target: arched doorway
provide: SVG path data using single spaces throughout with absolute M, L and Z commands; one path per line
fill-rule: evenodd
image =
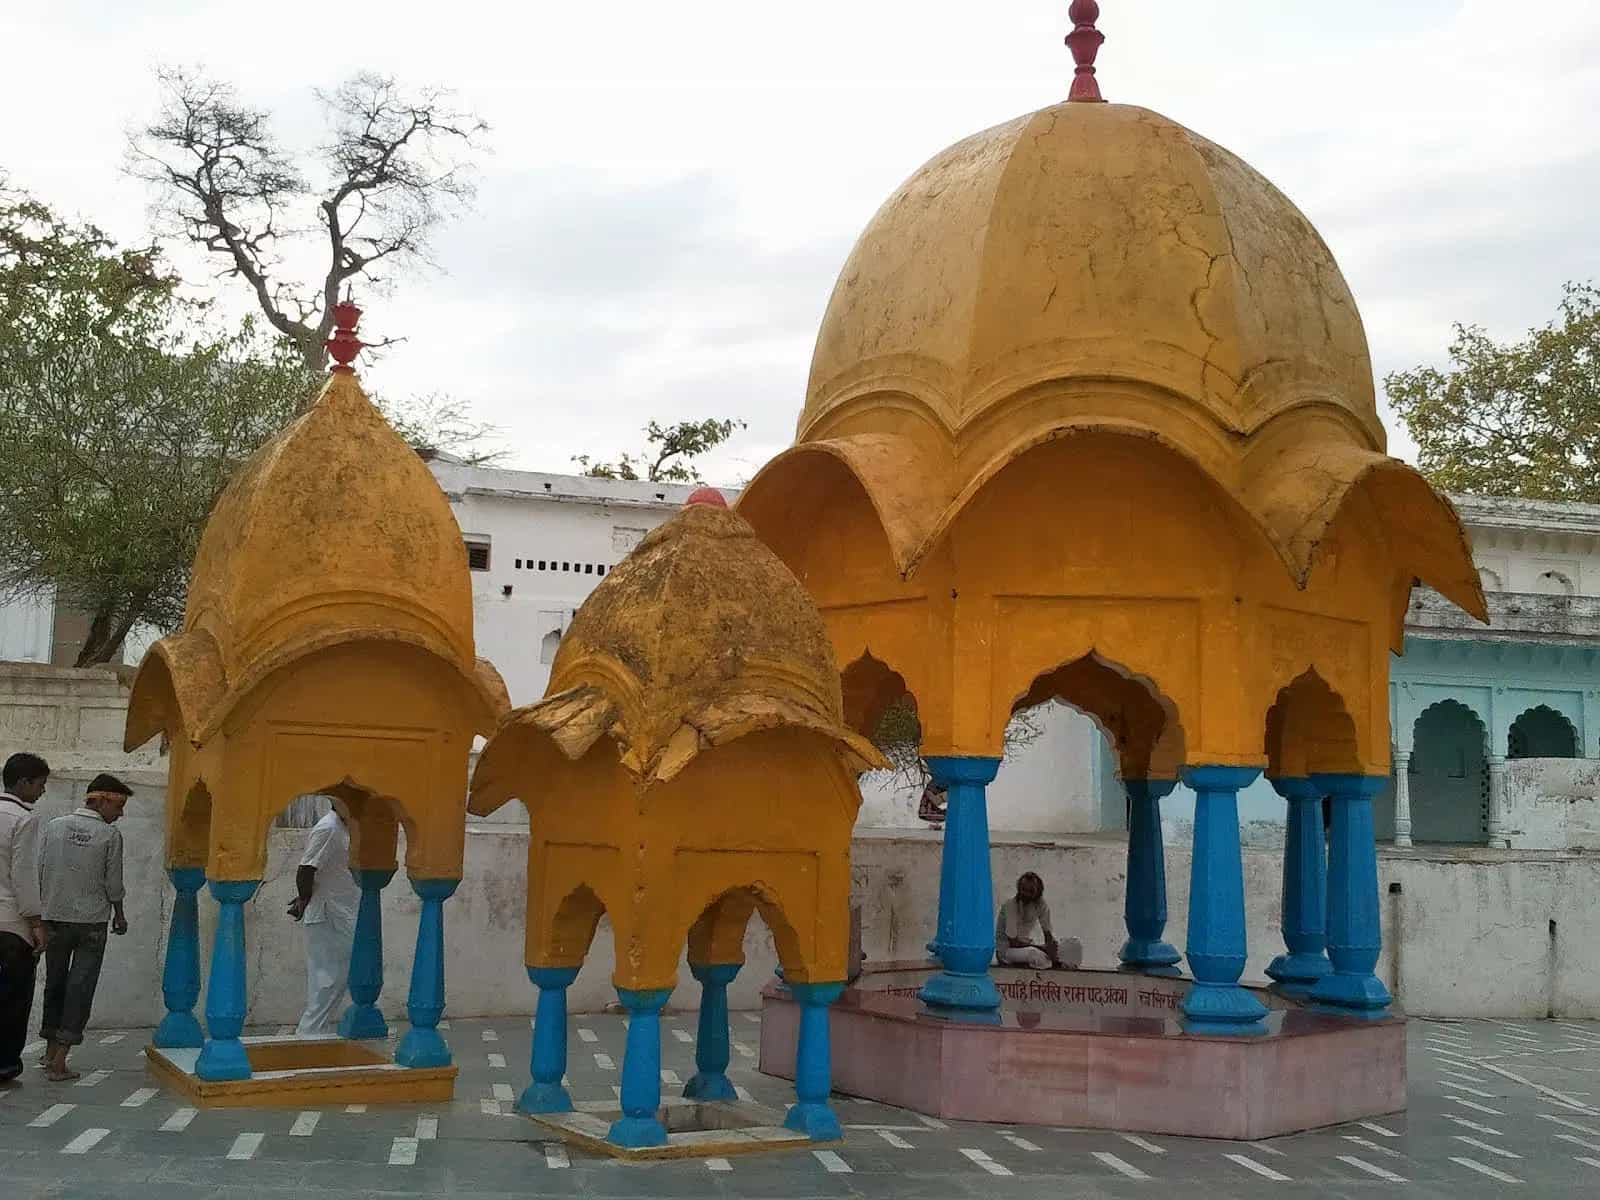
M 1453 844 L 1484 844 L 1488 842 L 1489 782 L 1486 759 L 1486 736 L 1483 722 L 1470 708 L 1454 700 L 1442 700 L 1425 709 L 1415 721 L 1410 780 L 1410 801 L 1413 841 Z
M 1570 758 L 1579 756 L 1578 737 L 1572 722 L 1563 714 L 1548 705 L 1538 705 L 1522 713 L 1511 726 L 1508 739 L 1507 757 L 1512 759 L 1533 758 Z

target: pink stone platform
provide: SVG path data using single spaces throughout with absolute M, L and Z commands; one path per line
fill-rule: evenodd
M 924 963 L 888 963 L 869 966 L 830 1011 L 834 1090 L 952 1120 L 1096 1128 L 1241 1140 L 1256 1140 L 1399 1111 L 1406 1106 L 1406 1026 L 1402 1015 L 1367 1021 L 1313 1011 L 1262 989 L 1254 992 L 1271 1009 L 1256 1036 L 1196 1035 L 1185 1031 L 1176 1007 L 1190 981 L 1113 971 L 994 969 L 1003 1000 L 997 1023 L 985 1024 L 935 1015 L 915 998 L 915 991 L 937 968 Z M 781 984 L 764 989 L 760 1070 L 792 1080 L 799 1010 Z

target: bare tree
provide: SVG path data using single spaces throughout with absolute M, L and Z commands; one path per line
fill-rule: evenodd
M 223 275 L 242 278 L 271 326 L 294 346 L 310 371 L 321 373 L 327 362 L 325 343 L 333 326 L 333 308 L 345 286 L 356 278 L 381 287 L 399 270 L 428 262 L 428 237 L 443 220 L 470 205 L 474 195 L 472 165 L 488 128 L 481 119 L 452 107 L 449 93 L 436 89 L 407 90 L 391 78 L 362 72 L 329 93 L 318 92 L 331 137 L 304 165 L 278 142 L 266 112 L 243 105 L 232 86 L 191 71 L 164 69 L 157 73 L 165 96 L 157 118 L 132 139 L 128 170 L 158 188 L 157 209 L 172 230 L 224 261 Z M 284 253 L 296 243 L 321 241 L 327 254 L 319 279 L 284 278 Z

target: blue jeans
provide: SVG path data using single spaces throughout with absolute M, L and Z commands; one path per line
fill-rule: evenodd
M 46 949 L 46 975 L 40 1033 L 46 1040 L 69 1046 L 80 1045 L 89 1018 L 106 947 L 107 924 L 45 921 L 49 940 Z

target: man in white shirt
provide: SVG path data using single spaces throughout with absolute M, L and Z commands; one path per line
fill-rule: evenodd
M 34 807 L 46 790 L 50 767 L 41 757 L 27 753 L 12 754 L 3 766 L 4 793 L 0 793 L 0 1085 L 20 1078 L 23 1068 L 21 1060 L 34 995 L 37 960 L 46 943 L 39 892 L 38 857 L 39 826 Z
M 340 1009 L 347 993 L 348 976 L 360 890 L 351 867 L 348 826 L 335 801 L 335 807 L 313 827 L 296 876 L 297 897 L 288 908 L 289 915 L 303 924 L 306 936 L 307 1001 L 296 1032 L 303 1037 L 336 1034 Z
M 1002 904 L 997 915 L 995 938 L 998 961 L 1004 965 L 1016 965 L 1043 969 L 1060 965 L 1058 944 L 1053 933 L 1049 908 L 1044 901 L 1042 880 L 1036 873 L 1028 872 L 1018 878 L 1016 896 Z

